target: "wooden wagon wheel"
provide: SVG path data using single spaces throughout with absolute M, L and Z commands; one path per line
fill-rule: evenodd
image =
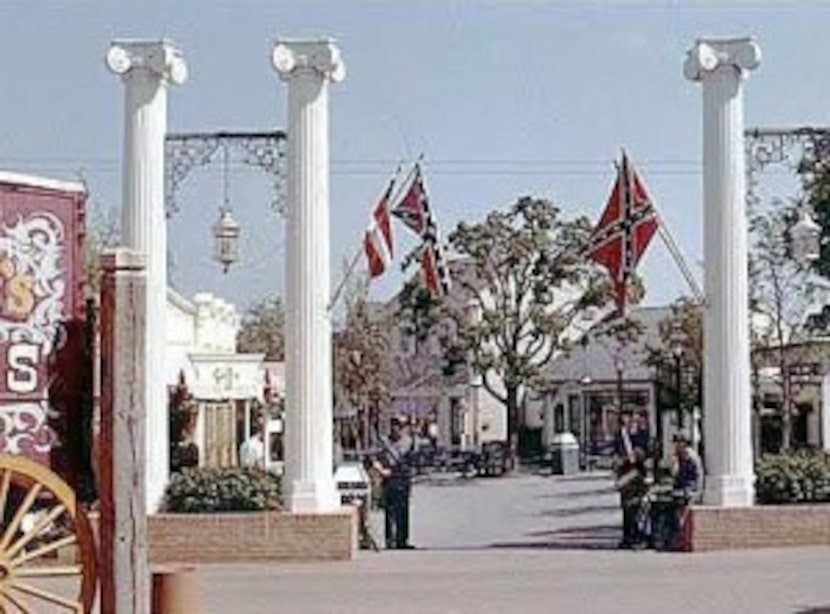
M 61 478 L 42 465 L 24 457 L 0 453 L 0 613 L 39 613 L 48 611 L 86 613 L 91 611 L 97 584 L 95 543 L 87 518 L 79 506 L 74 492 Z M 79 555 L 73 560 L 80 562 L 68 565 L 56 561 L 58 550 L 73 546 Z

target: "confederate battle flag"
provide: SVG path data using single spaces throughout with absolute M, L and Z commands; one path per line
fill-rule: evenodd
M 606 268 L 614 283 L 617 305 L 620 312 L 624 313 L 627 295 L 628 282 L 638 263 L 659 225 L 659 219 L 652 202 L 642 182 L 623 151 L 621 164 L 617 170 L 617 177 L 605 209 L 599 222 L 591 235 L 588 257 Z
M 437 225 L 432 215 L 420 165 L 416 163 L 412 173 L 412 179 L 406 192 L 397 206 L 392 209 L 391 213 L 402 221 L 404 225 L 420 237 L 422 242 L 416 253 L 421 269 L 422 280 L 427 290 L 435 296 L 442 296 L 448 294 L 450 287 L 450 279 L 445 262 L 443 251 L 439 241 Z
M 407 227 L 418 235 L 423 237 L 428 227 L 430 216 L 428 200 L 421 172 L 420 165 L 416 164 L 412 181 L 406 193 L 399 203 L 392 211 L 392 215 L 399 218 Z

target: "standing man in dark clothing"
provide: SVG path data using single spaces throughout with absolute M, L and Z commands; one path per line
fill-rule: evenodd
M 642 428 L 639 422 L 639 418 L 633 418 L 629 413 L 623 413 L 621 417 L 621 427 L 615 442 L 617 458 L 616 472 L 617 480 L 617 487 L 620 493 L 623 518 L 623 537 L 620 543 L 620 548 L 631 548 L 637 546 L 641 537 L 637 527 L 637 515 L 642 497 L 646 491 L 644 463 L 649 445 L 648 436 L 648 431 Z
M 384 443 L 377 469 L 383 477 L 383 495 L 385 514 L 385 539 L 387 549 L 410 549 L 414 547 L 409 544 L 409 504 L 411 488 L 411 467 L 414 448 L 414 439 L 403 431 L 401 423 L 396 419 L 391 422 L 391 430 L 388 442 Z
M 647 458 L 651 443 L 651 439 L 648 416 L 646 412 L 641 410 L 634 415 L 631 433 L 632 433 L 632 443 L 635 449 L 640 450 L 643 454 L 643 458 Z
M 672 496 L 674 508 L 674 512 L 671 519 L 672 546 L 681 549 L 686 548 L 683 532 L 689 505 L 699 501 L 702 495 L 704 479 L 703 463 L 688 439 L 681 435 L 674 437 L 675 452 L 672 464 L 673 486 Z

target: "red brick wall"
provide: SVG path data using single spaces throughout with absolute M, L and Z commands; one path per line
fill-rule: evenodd
M 727 508 L 698 506 L 691 508 L 688 529 L 689 548 L 694 551 L 813 545 L 830 545 L 830 505 L 807 505 L 757 506 L 741 508 Z
M 196 514 L 156 514 L 148 518 L 152 564 L 177 563 L 245 563 L 296 560 L 343 560 L 353 558 L 357 548 L 357 522 L 353 509 L 344 507 L 342 511 L 328 514 L 292 514 L 281 512 L 256 513 Z

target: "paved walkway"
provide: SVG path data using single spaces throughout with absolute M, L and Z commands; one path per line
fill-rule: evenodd
M 553 477 L 533 475 L 467 480 L 442 476 L 415 487 L 412 500 L 412 526 L 413 544 L 432 550 L 505 547 L 586 548 L 614 548 L 620 537 L 621 518 L 618 495 L 608 474 L 590 474 L 572 477 Z
M 823 548 L 691 554 L 618 551 L 612 548 L 620 535 L 616 498 L 608 476 L 590 476 L 574 479 L 525 476 L 501 479 L 439 480 L 417 485 L 413 499 L 413 540 L 420 548 L 416 551 L 361 553 L 356 562 L 203 568 L 205 614 L 260 614 L 282 612 L 309 614 L 424 614 L 574 612 L 581 614 L 613 612 L 707 614 L 800 614 L 830 612 L 830 548 Z

